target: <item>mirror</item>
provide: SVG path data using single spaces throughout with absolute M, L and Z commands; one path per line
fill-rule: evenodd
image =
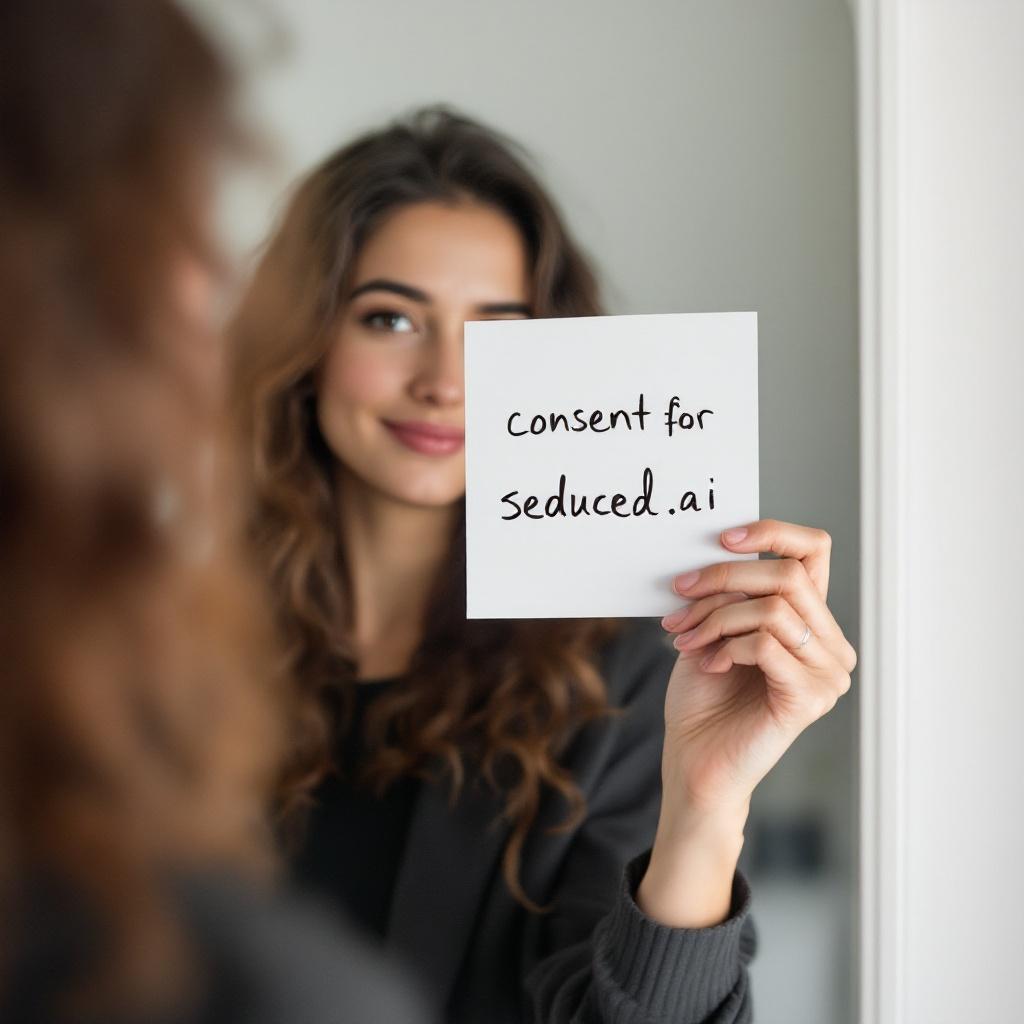
M 597 267 L 608 313 L 756 310 L 759 315 L 761 515 L 825 528 L 833 538 L 829 605 L 853 647 L 858 648 L 858 443 L 856 93 L 853 25 L 843 0 L 793 0 L 767 5 L 681 2 L 632 5 L 604 0 L 470 4 L 457 0 L 324 4 L 264 0 L 259 6 L 196 0 L 190 5 L 236 58 L 244 73 L 244 107 L 274 149 L 271 164 L 228 181 L 219 211 L 236 255 L 244 261 L 267 233 L 288 186 L 326 154 L 363 131 L 424 104 L 444 102 L 502 131 L 528 149 L 575 236 Z M 853 1023 L 856 988 L 857 681 L 847 696 L 803 733 L 755 791 L 739 865 L 750 880 L 760 948 L 750 967 L 756 1019 L 763 1024 Z

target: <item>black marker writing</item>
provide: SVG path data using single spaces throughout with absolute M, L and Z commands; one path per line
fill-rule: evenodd
M 685 430 L 693 429 L 696 423 L 697 430 L 704 430 L 704 416 L 713 414 L 713 410 L 703 409 L 696 414 L 696 420 L 693 414 L 685 411 L 677 415 L 677 411 L 680 407 L 680 402 L 677 396 L 672 396 L 665 415 L 665 419 L 668 435 L 672 437 L 675 426 Z
M 621 421 L 629 431 L 633 429 L 633 416 L 638 420 L 637 430 L 645 430 L 644 418 L 651 413 L 644 405 L 644 397 L 642 393 L 638 397 L 637 407 L 632 413 L 620 408 L 608 413 L 608 426 L 602 426 L 605 416 L 604 410 L 593 410 L 588 416 L 582 408 L 575 408 L 571 414 L 575 425 L 570 425 L 568 414 L 555 412 L 534 415 L 527 424 L 522 419 L 522 413 L 514 410 L 509 416 L 506 423 L 507 431 L 511 436 L 520 437 L 561 431 L 582 432 L 588 430 L 598 433 L 604 433 L 617 428 Z
M 561 473 L 556 491 L 545 499 L 536 495 L 521 496 L 517 489 L 502 495 L 501 502 L 508 510 L 501 518 L 508 521 L 522 517 L 535 520 L 547 518 L 575 518 L 594 515 L 628 518 L 644 515 L 656 516 L 660 513 L 653 507 L 654 473 L 650 467 L 645 467 L 642 476 L 641 493 L 633 498 L 631 506 L 629 497 L 619 491 L 614 494 L 581 495 L 572 490 L 566 495 L 567 475 Z M 676 511 L 702 511 L 696 491 L 688 490 L 680 498 L 677 506 L 668 508 L 668 512 L 674 515 Z M 709 508 L 714 510 L 714 488 L 708 488 Z

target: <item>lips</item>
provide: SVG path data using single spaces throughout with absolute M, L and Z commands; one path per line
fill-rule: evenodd
M 397 440 L 410 449 L 422 454 L 435 455 L 450 455 L 460 450 L 464 444 L 464 432 L 461 428 L 451 427 L 415 421 L 394 422 L 384 420 L 383 423 Z

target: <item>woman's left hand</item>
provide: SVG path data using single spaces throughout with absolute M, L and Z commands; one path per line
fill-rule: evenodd
M 777 559 L 726 561 L 675 579 L 676 592 L 694 602 L 682 611 L 664 617 L 663 627 L 678 635 L 674 643 L 681 653 L 669 681 L 665 709 L 665 803 L 683 801 L 677 812 L 694 819 L 747 806 L 754 788 L 805 728 L 828 712 L 849 688 L 857 657 L 826 604 L 832 538 L 823 530 L 768 519 L 749 524 L 742 539 L 733 539 L 731 530 L 722 534 L 723 545 L 736 552 L 775 552 Z M 799 646 L 808 626 L 810 637 Z

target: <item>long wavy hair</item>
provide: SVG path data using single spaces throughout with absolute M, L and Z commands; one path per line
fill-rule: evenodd
M 269 582 L 293 684 L 289 755 L 278 789 L 278 806 L 287 842 L 296 842 L 316 784 L 335 767 L 333 751 L 348 727 L 356 665 L 341 625 L 349 620 L 346 556 L 338 537 L 340 493 L 334 461 L 316 423 L 314 381 L 344 304 L 361 248 L 385 217 L 409 203 L 473 200 L 497 208 L 517 225 L 526 243 L 531 271 L 532 308 L 539 317 L 596 315 L 600 310 L 596 278 L 517 144 L 472 119 L 435 105 L 354 140 L 331 155 L 299 183 L 260 260 L 231 328 L 237 364 L 233 375 L 239 419 L 252 455 L 255 541 Z M 447 556 L 438 568 L 420 643 L 403 684 L 374 702 L 365 724 L 369 753 L 360 773 L 380 791 L 404 773 L 429 777 L 439 763 L 449 779 L 454 800 L 471 772 L 499 791 L 511 831 L 502 862 L 509 890 L 528 908 L 539 909 L 519 883 L 520 854 L 546 787 L 564 797 L 567 813 L 561 828 L 573 828 L 585 812 L 582 794 L 557 757 L 578 726 L 610 712 L 594 652 L 619 628 L 615 620 L 467 620 L 465 585 L 465 498 Z M 337 716 L 327 710 L 332 702 L 342 709 Z
M 202 198 L 224 130 L 228 75 L 218 56 L 187 18 L 166 0 L 6 0 L 0 7 L 0 539 L 0 911 L 4 924 L 0 975 L 46 927 L 36 919 L 32 894 L 70 893 L 97 926 L 87 1000 L 148 1000 L 175 979 L 168 871 L 217 865 L 265 877 L 275 858 L 265 809 L 280 743 L 267 645 L 271 615 L 256 595 L 254 569 L 243 549 L 242 513 L 233 500 L 238 455 L 229 438 L 222 394 L 209 370 L 220 344 L 187 315 L 176 285 L 185 264 L 216 269 Z

